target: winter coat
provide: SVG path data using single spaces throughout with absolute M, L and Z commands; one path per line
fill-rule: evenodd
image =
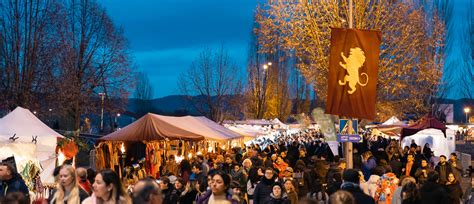
M 370 157 L 367 161 L 363 161 L 362 168 L 362 170 L 364 177 L 365 180 L 368 180 L 371 174 L 373 169 L 377 166 L 374 157 Z
M 262 178 L 262 179 L 257 185 L 254 191 L 253 198 L 254 204 L 259 204 L 263 203 L 266 198 L 272 193 L 272 187 L 274 183 L 274 180 L 270 179 L 270 180 L 265 177 Z
M 283 196 L 280 198 L 276 198 L 273 194 L 272 192 L 264 201 L 263 204 L 290 204 L 290 202 L 287 198 Z
M 452 162 L 451 161 L 450 159 L 449 164 L 451 171 L 454 175 L 456 179 L 456 180 L 460 181 L 462 179 L 463 167 L 461 162 L 460 161 L 456 161 L 456 167 L 454 167 Z
M 0 198 L 2 198 L 7 195 L 6 194 L 14 192 L 20 192 L 24 194 L 28 199 L 29 195 L 29 191 L 28 188 L 25 183 L 21 176 L 17 173 L 13 173 L 13 177 L 9 180 L 4 181 L 0 181 Z
M 294 190 L 290 192 L 287 192 L 287 197 L 290 204 L 298 204 L 298 196 L 297 194 Z
M 196 199 L 196 204 L 208 204 L 209 202 L 209 200 L 212 194 L 212 191 L 208 191 L 201 196 Z M 226 193 L 226 200 L 230 201 L 231 204 L 239 204 L 237 203 L 239 202 L 232 198 L 232 195 L 228 193 Z M 166 204 L 168 203 L 164 202 L 162 203 Z
M 355 199 L 356 203 L 357 204 L 375 204 L 375 202 L 373 198 L 365 194 L 361 189 L 359 185 L 352 183 L 348 182 L 344 182 L 341 186 L 341 189 L 347 191 L 351 193 Z
M 389 162 L 390 167 L 392 168 L 392 172 L 396 174 L 398 178 L 399 177 L 400 177 L 402 172 L 403 164 L 401 161 L 397 160 L 393 160 Z
M 445 204 L 449 202 L 448 194 L 447 193 L 442 185 L 433 182 L 427 181 L 422 186 L 419 190 L 421 198 L 421 204 Z
M 423 170 L 426 170 L 427 173 L 425 174 L 427 175 L 430 169 L 428 167 L 428 166 L 424 168 L 421 167 L 416 170 L 415 175 L 416 180 L 417 178 L 417 183 L 422 184 L 427 181 L 427 176 L 424 175 Z
M 459 204 L 462 198 L 463 194 L 463 192 L 460 183 L 457 181 L 456 181 L 452 184 L 450 184 L 446 185 L 446 189 L 449 196 L 450 202 L 452 204 Z
M 439 183 L 444 185 L 448 180 L 448 174 L 452 172 L 450 164 L 447 162 L 443 165 L 441 165 L 441 161 L 435 168 L 435 171 L 438 172 L 439 178 Z

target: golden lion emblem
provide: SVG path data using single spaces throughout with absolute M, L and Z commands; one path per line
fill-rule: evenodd
M 360 81 L 359 74 L 359 70 L 363 65 L 365 61 L 366 58 L 364 52 L 361 48 L 357 47 L 355 48 L 351 48 L 350 51 L 349 57 L 344 56 L 344 54 L 342 51 L 341 53 L 344 63 L 340 62 L 340 66 L 346 70 L 347 70 L 347 75 L 344 76 L 344 80 L 339 80 L 339 85 L 345 86 L 347 82 L 348 83 L 351 90 L 347 90 L 349 94 L 353 94 L 356 90 L 356 85 L 358 84 L 361 86 L 366 86 L 368 82 L 369 78 L 367 74 L 365 73 L 361 73 L 361 75 L 365 75 L 367 79 L 365 83 L 361 83 Z

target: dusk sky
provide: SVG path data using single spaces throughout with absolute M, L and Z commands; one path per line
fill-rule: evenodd
M 143 0 L 100 0 L 99 2 L 106 8 L 107 12 L 117 26 L 121 26 L 124 30 L 132 52 L 137 69 L 147 74 L 154 88 L 154 97 L 161 97 L 169 95 L 178 94 L 177 81 L 179 74 L 186 70 L 202 50 L 206 48 L 217 49 L 223 44 L 231 56 L 242 70 L 245 68 L 248 48 L 253 19 L 253 12 L 257 4 L 257 0 L 177 0 L 161 0 L 157 1 Z

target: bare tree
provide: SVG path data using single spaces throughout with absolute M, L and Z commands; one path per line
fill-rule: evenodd
M 142 72 L 141 72 L 137 74 L 137 83 L 134 95 L 136 99 L 147 100 L 148 100 L 152 99 L 153 93 L 153 87 L 152 87 L 150 82 L 148 76 Z
M 355 1 L 354 12 L 355 29 L 374 29 L 381 30 L 383 34 L 379 66 L 379 80 L 377 88 L 378 103 L 376 112 L 386 112 L 391 110 L 395 113 L 404 113 L 409 112 L 423 114 L 429 111 L 430 107 L 427 101 L 435 93 L 442 74 L 444 35 L 444 23 L 435 13 L 428 16 L 425 7 L 404 1 Z M 347 1 L 317 1 L 273 1 L 260 7 L 265 11 L 257 20 L 262 34 L 259 42 L 262 52 L 274 52 L 273 44 L 276 42 L 291 51 L 298 60 L 297 66 L 303 76 L 312 83 L 319 99 L 325 99 L 327 95 L 327 79 L 329 63 L 330 27 L 347 27 L 348 5 Z M 276 30 L 279 35 L 267 35 Z
M 241 97 L 241 81 L 238 68 L 226 51 L 223 46 L 219 50 L 214 51 L 210 49 L 203 50 L 187 70 L 180 75 L 178 85 L 180 90 L 190 100 L 189 102 L 195 107 L 197 111 L 215 121 L 221 122 L 228 116 L 227 111 L 232 110 L 231 106 L 233 97 Z

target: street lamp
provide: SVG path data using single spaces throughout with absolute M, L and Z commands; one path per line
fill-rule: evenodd
M 104 101 L 105 93 L 101 93 L 103 92 L 99 93 L 99 96 L 101 96 L 101 119 L 100 128 L 100 132 L 104 131 L 103 130 L 103 126 L 104 110 Z
M 115 119 L 115 124 L 114 128 L 117 128 L 118 126 L 118 118 L 122 115 L 119 113 L 117 113 Z
M 469 107 L 465 107 L 464 110 L 466 118 L 466 123 L 469 123 L 468 118 L 468 113 L 470 112 L 470 108 Z

